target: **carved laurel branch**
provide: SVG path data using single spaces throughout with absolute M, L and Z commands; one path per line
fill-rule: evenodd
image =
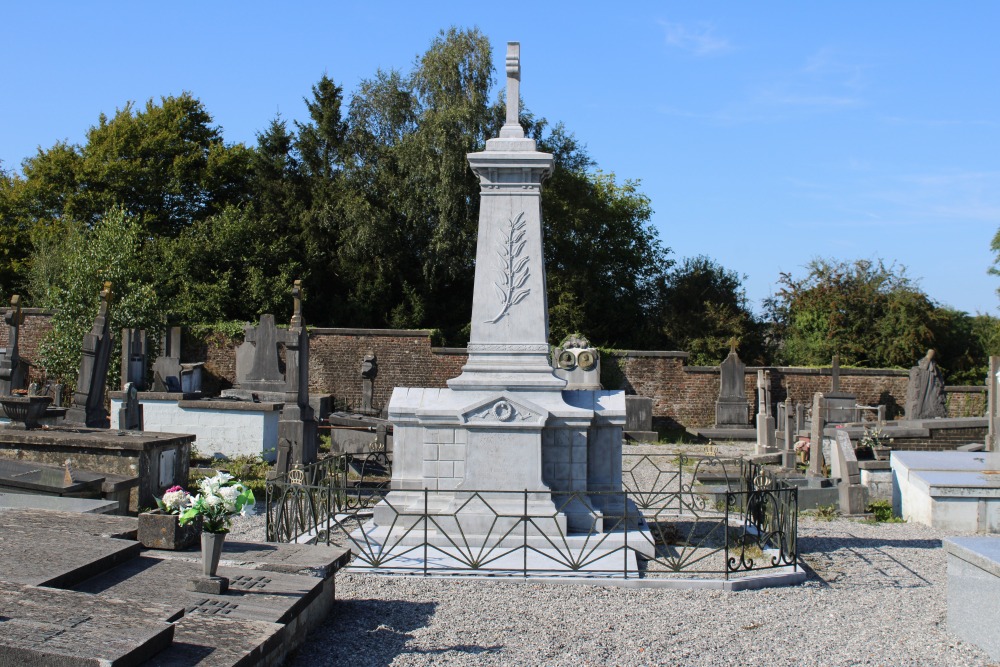
M 525 221 L 523 212 L 510 220 L 507 230 L 501 232 L 500 247 L 497 251 L 499 260 L 497 264 L 499 279 L 493 283 L 501 303 L 501 309 L 495 317 L 487 322 L 496 323 L 515 305 L 528 296 L 530 289 L 522 289 L 528 279 L 530 273 L 527 267 L 529 257 L 520 257 L 526 243 Z

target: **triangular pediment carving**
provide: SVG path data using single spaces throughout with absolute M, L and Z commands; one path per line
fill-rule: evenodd
M 501 394 L 478 402 L 471 405 L 462 412 L 462 422 L 470 424 L 496 424 L 507 423 L 544 424 L 548 416 L 548 411 L 528 401 L 521 400 L 506 394 Z

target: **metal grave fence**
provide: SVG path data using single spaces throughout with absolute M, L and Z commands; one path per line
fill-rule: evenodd
M 352 549 L 354 569 L 397 573 L 514 576 L 574 575 L 626 577 L 736 577 L 776 568 L 797 569 L 797 488 L 776 478 L 766 468 L 742 459 L 680 454 L 623 455 L 623 489 L 596 493 L 482 490 L 438 491 L 423 489 L 390 496 L 391 458 L 383 452 L 332 456 L 267 482 L 267 537 L 268 541 L 335 544 Z M 581 507 L 599 509 L 589 530 L 567 529 L 563 511 Z M 548 511 L 539 511 L 539 499 L 551 500 Z M 371 520 L 378 512 L 378 526 Z M 442 508 L 441 497 L 450 501 Z

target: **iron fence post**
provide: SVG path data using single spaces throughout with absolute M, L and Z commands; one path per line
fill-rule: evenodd
M 522 550 L 523 555 L 522 564 L 522 576 L 526 578 L 527 574 L 528 535 L 527 523 L 528 509 L 528 489 L 525 489 L 523 499 L 522 530 L 523 539 Z
M 624 579 L 628 580 L 628 564 L 629 560 L 628 535 L 629 532 L 627 515 L 628 511 L 627 500 L 623 492 L 623 523 L 622 528 L 624 536 L 624 547 L 623 570 Z
M 732 490 L 727 490 L 725 499 L 724 518 L 724 531 L 725 535 L 724 542 L 724 579 L 728 581 L 729 577 L 730 541 L 729 518 L 730 497 L 732 493 Z
M 423 524 L 424 533 L 423 546 L 424 557 L 423 562 L 424 576 L 427 576 L 428 565 L 427 567 L 428 559 L 428 494 L 429 490 L 425 486 L 424 491 L 424 499 Z

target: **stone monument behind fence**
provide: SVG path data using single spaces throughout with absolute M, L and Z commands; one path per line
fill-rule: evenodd
M 279 342 L 284 344 L 286 353 L 284 404 L 278 426 L 278 450 L 276 459 L 275 472 L 281 474 L 296 466 L 300 466 L 314 462 L 317 456 L 317 426 L 309 400 L 308 386 L 309 339 L 302 313 L 302 296 L 301 281 L 295 280 L 292 291 L 293 301 L 293 313 L 288 331 L 278 331 L 273 328 L 273 316 L 271 320 L 272 328 L 261 335 L 256 336 L 259 345 L 263 342 L 271 347 Z M 257 372 L 263 376 L 272 371 L 268 365 L 264 370 L 251 372 L 251 382 Z
M 485 545 L 526 516 L 525 527 L 540 539 L 576 533 L 584 540 L 593 532 L 639 526 L 641 517 L 622 495 L 622 428 L 626 419 L 623 391 L 586 390 L 564 391 L 567 380 L 557 377 L 550 362 L 541 216 L 541 182 L 553 171 L 553 155 L 537 152 L 535 141 L 526 137 L 518 119 L 520 67 L 519 44 L 507 45 L 507 114 L 499 138 L 488 140 L 484 151 L 468 155 L 469 163 L 482 184 L 469 353 L 461 375 L 448 381 L 448 389 L 396 387 L 389 402 L 389 417 L 395 427 L 392 491 L 374 510 L 374 521 L 353 539 L 406 542 L 401 512 L 431 513 L 435 522 L 469 545 Z M 609 538 L 603 541 L 601 549 L 611 549 Z
M 83 351 L 78 379 L 71 403 L 65 418 L 68 423 L 82 424 L 92 428 L 108 428 L 108 413 L 104 406 L 104 396 L 112 346 L 112 341 L 109 329 L 110 324 L 109 309 L 111 294 L 111 282 L 106 282 L 100 294 L 100 305 L 91 330 L 83 339 Z
M 727 357 L 720 365 L 720 391 L 716 406 L 715 428 L 749 428 L 749 412 L 745 386 L 745 374 L 746 364 L 740 359 L 736 350 L 736 339 L 730 341 L 730 351 Z

